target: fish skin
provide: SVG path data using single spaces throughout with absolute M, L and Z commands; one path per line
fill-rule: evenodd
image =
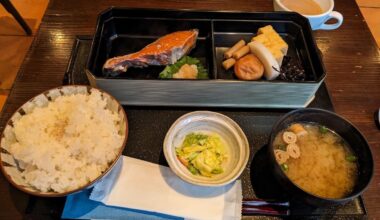
M 168 34 L 159 38 L 155 41 L 144 47 L 144 48 L 137 52 L 121 56 L 114 57 L 107 60 L 103 66 L 103 73 L 107 75 L 116 75 L 127 71 L 128 67 L 136 67 L 141 68 L 146 67 L 150 65 L 168 65 L 173 64 L 181 58 L 189 53 L 195 46 L 197 38 L 199 32 L 196 28 L 191 30 L 179 31 Z

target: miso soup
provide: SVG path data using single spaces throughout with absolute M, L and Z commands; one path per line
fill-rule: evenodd
M 273 143 L 276 159 L 281 166 L 284 172 L 292 182 L 305 191 L 314 195 L 325 198 L 341 198 L 351 194 L 357 179 L 358 171 L 357 158 L 346 141 L 337 134 L 324 126 L 314 123 L 296 123 L 291 125 L 286 129 L 278 133 Z

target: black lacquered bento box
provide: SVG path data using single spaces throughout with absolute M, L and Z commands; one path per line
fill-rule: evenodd
M 99 15 L 88 61 L 86 67 L 86 73 L 91 85 L 102 89 L 110 93 L 123 104 L 150 106 L 196 106 L 274 108 L 297 108 L 307 106 L 312 100 L 317 90 L 325 78 L 325 70 L 307 19 L 296 13 L 271 12 L 267 13 L 214 12 L 202 11 L 111 8 Z M 264 79 L 257 81 L 243 81 L 236 78 L 231 70 L 226 71 L 222 67 L 223 54 L 228 48 L 241 39 L 248 41 L 254 36 L 258 29 L 269 24 L 279 33 L 289 46 L 287 55 L 297 60 L 301 63 L 305 70 L 306 80 L 302 82 L 292 82 L 277 80 L 269 81 Z M 196 46 L 189 55 L 198 58 L 208 70 L 209 80 L 200 80 L 157 79 L 164 66 L 154 66 L 141 69 L 129 69 L 126 73 L 115 76 L 103 75 L 102 66 L 108 58 L 135 52 L 162 36 L 180 30 L 186 30 L 195 28 L 199 30 Z

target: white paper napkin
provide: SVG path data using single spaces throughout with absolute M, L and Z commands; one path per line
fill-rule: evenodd
M 209 220 L 216 219 L 241 219 L 242 190 L 240 180 L 225 186 L 217 187 L 205 187 L 193 185 L 182 180 L 178 177 L 167 167 L 129 157 L 123 156 L 118 162 L 112 172 L 96 184 L 90 197 L 91 200 L 98 201 L 110 206 L 124 207 L 141 210 L 166 214 L 191 219 L 205 219 Z

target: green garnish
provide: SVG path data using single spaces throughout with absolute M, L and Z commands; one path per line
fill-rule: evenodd
M 219 174 L 223 172 L 222 164 L 227 158 L 225 147 L 222 142 L 219 136 L 215 134 L 210 135 L 206 135 L 201 133 L 189 133 L 185 138 L 181 146 L 176 149 L 176 153 L 178 158 L 182 164 L 186 166 L 189 171 L 194 175 L 200 175 L 210 177 L 215 174 Z
M 350 156 L 346 156 L 346 160 L 350 162 L 356 162 L 357 161 L 357 157 L 353 155 L 348 155 Z
M 192 165 L 190 164 L 188 167 L 189 171 L 194 175 L 199 175 L 199 171 Z
M 278 149 L 281 150 L 286 151 L 286 145 L 284 144 L 280 144 L 279 146 L 278 144 Z
M 319 129 L 320 133 L 324 134 L 328 132 L 328 128 L 324 126 L 319 126 Z
M 285 163 L 281 164 L 281 166 L 282 170 L 286 172 L 287 170 L 288 172 L 289 168 L 287 164 Z
M 175 63 L 171 65 L 166 66 L 164 70 L 159 74 L 159 78 L 164 79 L 169 79 L 173 78 L 173 75 L 179 71 L 181 67 L 185 64 L 192 65 L 196 65 L 198 70 L 197 79 L 209 79 L 207 71 L 202 64 L 199 59 L 188 56 L 185 56 L 179 60 Z

